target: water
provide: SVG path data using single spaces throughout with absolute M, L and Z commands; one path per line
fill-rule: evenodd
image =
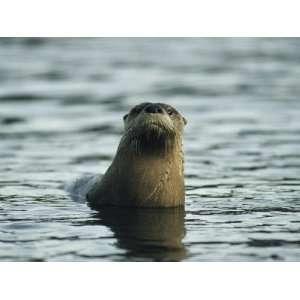
M 159 261 L 164 260 L 205 261 L 300 261 L 300 255 L 300 50 L 299 39 L 45 39 L 8 39 L 0 38 L 0 261 Z M 94 174 L 103 174 L 114 156 L 122 131 L 122 116 L 134 105 L 143 101 L 161 101 L 175 106 L 188 120 L 184 141 L 185 150 L 186 198 L 186 210 L 111 210 L 93 211 L 85 203 L 73 200 L 62 187 L 66 183 L 84 179 Z

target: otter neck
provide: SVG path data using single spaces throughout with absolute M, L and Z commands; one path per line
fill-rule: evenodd
M 181 203 L 176 203 L 184 200 L 184 187 L 183 164 L 182 142 L 179 136 L 173 142 L 171 147 L 160 149 L 164 151 L 155 151 L 151 152 L 151 144 L 148 145 L 148 151 L 136 151 L 134 147 L 122 146 L 127 144 L 121 141 L 116 157 L 112 165 L 114 176 L 119 176 L 121 188 L 127 196 L 133 200 L 135 205 L 148 206 L 172 206 L 181 205 Z M 177 192 L 174 193 L 174 187 Z
M 147 140 L 142 140 L 138 137 L 132 137 L 125 135 L 122 139 L 119 145 L 115 159 L 122 159 L 122 157 L 130 158 L 135 161 L 142 159 L 142 161 L 148 160 L 151 161 L 157 161 L 161 162 L 175 159 L 180 161 L 182 165 L 183 163 L 182 140 L 180 136 L 175 136 L 171 138 Z

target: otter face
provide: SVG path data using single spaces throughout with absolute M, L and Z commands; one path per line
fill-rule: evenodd
M 132 108 L 130 112 L 123 117 L 125 128 L 125 130 L 136 126 L 143 127 L 145 126 L 144 130 L 150 129 L 148 130 L 157 128 L 158 130 L 170 132 L 171 131 L 178 131 L 182 132 L 183 128 L 187 123 L 186 119 L 180 115 L 180 114 L 176 109 L 169 105 L 162 103 L 154 103 L 146 102 L 138 105 Z
M 124 120 L 125 130 L 131 138 L 141 146 L 145 146 L 144 149 L 151 144 L 151 149 L 155 148 L 157 149 L 161 148 L 165 149 L 170 148 L 170 145 L 174 144 L 175 137 L 181 136 L 183 129 L 187 122 L 176 109 L 169 105 L 162 103 L 153 103 L 145 102 L 147 103 L 142 103 L 132 108 L 130 112 L 123 117 Z

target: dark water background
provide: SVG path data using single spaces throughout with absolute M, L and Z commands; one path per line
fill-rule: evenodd
M 125 261 L 148 260 L 221 261 L 300 261 L 300 39 L 226 39 L 151 39 L 10 39 L 0 38 L 0 261 Z M 103 174 L 113 157 L 122 132 L 122 116 L 134 105 L 142 101 L 161 101 L 175 106 L 188 120 L 185 134 L 186 210 L 104 210 L 98 213 L 90 209 L 86 204 L 75 201 L 60 187 L 66 182 L 92 174 Z

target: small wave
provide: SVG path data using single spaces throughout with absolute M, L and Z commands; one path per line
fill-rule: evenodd
M 91 187 L 96 181 L 98 178 L 98 176 L 92 175 L 84 175 L 84 176 L 77 178 L 76 179 L 65 184 L 64 189 L 71 197 L 74 201 L 79 202 L 85 202 L 86 200 L 86 196 L 88 192 Z
M 103 154 L 104 155 L 85 155 L 77 157 L 72 160 L 71 164 L 79 164 L 92 161 L 92 162 L 97 161 L 110 161 L 114 158 L 112 156 Z
M 22 123 L 25 122 L 25 119 L 23 118 L 13 116 L 9 116 L 7 117 L 0 117 L 0 124 L 6 125 L 10 125 L 18 123 Z
M 121 134 L 122 131 L 110 125 L 97 125 L 93 126 L 89 126 L 84 128 L 79 131 L 83 133 L 94 132 L 102 132 L 116 134 Z
M 252 239 L 248 242 L 248 246 L 253 247 L 278 247 L 286 245 L 296 245 L 296 246 L 300 244 L 300 241 L 298 240 L 293 241 L 277 239 Z
M 50 98 L 44 95 L 29 93 L 10 93 L 6 94 L 0 95 L 0 101 L 31 101 L 46 100 Z

